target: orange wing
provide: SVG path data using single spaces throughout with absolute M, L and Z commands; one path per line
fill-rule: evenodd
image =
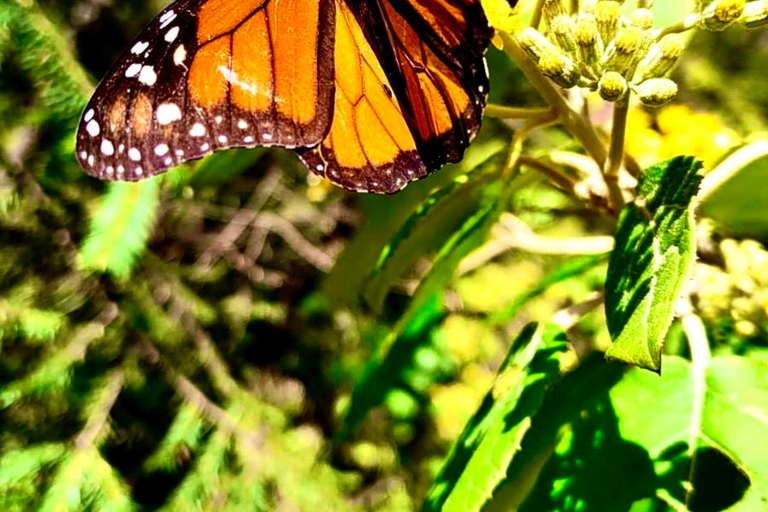
M 446 163 L 459 161 L 480 125 L 488 84 L 483 55 L 492 34 L 478 0 L 336 0 L 336 90 L 331 131 L 319 148 L 303 153 L 302 157 L 312 170 L 349 189 L 360 191 L 392 193 L 402 189 L 408 182 L 422 178 Z M 353 85 L 344 84 L 359 76 Z
M 329 131 L 333 93 L 333 49 L 335 5 L 331 0 L 179 0 L 164 10 L 140 35 L 99 86 L 83 115 L 77 139 L 77 156 L 88 173 L 102 178 L 133 180 L 161 172 L 178 163 L 203 156 L 221 148 L 275 145 L 292 148 L 317 145 Z
M 313 171 L 348 189 L 356 191 L 393 193 L 401 189 L 409 182 L 424 177 L 427 173 L 417 150 L 416 144 L 380 63 L 351 10 L 340 0 L 336 0 L 335 69 L 335 92 L 332 125 L 328 134 L 319 147 L 302 153 L 303 160 Z
M 479 128 L 488 88 L 488 80 L 483 55 L 490 42 L 492 33 L 478 0 L 374 0 L 368 9 L 359 9 L 358 16 L 363 21 L 371 39 L 389 43 L 374 45 L 380 49 L 382 62 L 406 113 L 421 155 L 428 168 L 433 169 L 447 162 L 458 162 Z

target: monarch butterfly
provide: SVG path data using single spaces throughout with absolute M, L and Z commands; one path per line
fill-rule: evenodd
M 479 127 L 489 81 L 483 55 L 493 35 L 478 0 L 178 0 L 163 10 L 139 35 L 101 82 L 83 113 L 77 136 L 77 158 L 89 174 L 106 180 L 136 180 L 163 172 L 175 165 L 230 147 L 277 146 L 294 149 L 310 170 L 349 190 L 391 194 L 445 164 L 458 161 Z

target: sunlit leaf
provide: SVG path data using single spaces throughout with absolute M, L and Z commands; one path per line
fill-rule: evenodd
M 674 305 L 691 270 L 695 257 L 693 202 L 700 180 L 701 163 L 690 157 L 679 157 L 646 169 L 640 177 L 638 187 L 638 201 L 626 206 L 621 213 L 615 237 L 616 245 L 611 255 L 607 274 L 605 303 L 608 326 L 613 342 L 606 354 L 607 357 L 656 371 L 660 371 L 662 344 L 673 318 Z
M 532 417 L 538 409 L 548 387 L 560 374 L 558 355 L 566 350 L 567 342 L 562 332 L 554 328 L 538 329 L 533 324 L 526 327 L 518 337 L 500 370 L 495 383 L 453 447 L 424 504 L 422 511 L 465 512 L 479 511 L 489 500 L 495 489 L 506 477 L 509 464 L 521 448 L 521 442 L 531 426 Z
M 768 502 L 768 445 L 760 441 L 768 438 L 768 366 L 765 361 L 746 357 L 722 356 L 713 358 L 709 367 L 703 369 L 702 379 L 697 377 L 698 371 L 689 361 L 676 357 L 665 358 L 664 371 L 661 376 L 633 369 L 610 393 L 617 417 L 620 434 L 624 439 L 644 447 L 655 461 L 660 485 L 668 485 L 668 491 L 679 500 L 691 502 L 691 510 L 701 510 L 701 504 L 723 499 L 720 510 L 749 511 L 762 510 Z M 718 474 L 732 476 L 715 481 L 702 475 L 713 472 L 712 460 L 722 459 Z
M 123 279 L 129 275 L 138 256 L 145 249 L 147 241 L 154 223 L 159 203 L 159 181 L 156 177 L 138 182 L 116 182 L 111 184 L 89 226 L 88 235 L 81 250 L 81 266 L 88 269 L 108 272 Z

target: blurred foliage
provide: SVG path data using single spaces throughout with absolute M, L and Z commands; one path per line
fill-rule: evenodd
M 76 121 L 96 81 L 165 2 L 157 0 L 107 2 L 92 0 L 0 0 L 0 510 L 7 511 L 260 511 L 558 510 L 563 511 L 759 511 L 768 506 L 768 455 L 761 440 L 768 437 L 768 263 L 763 154 L 738 167 L 729 158 L 765 139 L 768 93 L 765 87 L 766 31 L 697 32 L 673 76 L 680 85 L 679 103 L 655 111 L 631 109 L 626 150 L 640 169 L 681 154 L 693 155 L 725 183 L 702 199 L 699 218 L 682 233 L 699 248 L 690 283 L 683 272 L 659 301 L 669 318 L 680 290 L 691 297 L 667 333 L 652 342 L 664 352 L 661 375 L 604 361 L 611 339 L 601 307 L 617 218 L 549 179 L 538 165 L 579 150 L 560 128 L 539 129 L 524 145 L 529 159 L 509 173 L 510 138 L 523 124 L 488 117 L 465 159 L 392 196 L 353 196 L 309 174 L 291 152 L 265 149 L 226 151 L 139 183 L 104 184 L 83 174 L 73 156 Z M 623 256 L 618 274 L 632 257 L 656 280 L 665 219 L 691 219 L 690 193 L 681 204 L 665 202 L 656 211 L 636 202 L 631 228 L 645 231 L 654 250 Z M 491 102 L 517 106 L 542 105 L 536 91 L 504 53 L 490 48 Z M 687 2 L 657 2 L 657 24 L 670 25 L 687 13 Z M 525 26 L 498 2 L 487 3 L 498 25 Z M 692 331 L 709 343 L 711 360 L 694 364 Z M 601 137 L 607 131 L 608 112 L 595 100 L 590 119 Z M 609 280 L 609 292 L 627 293 L 636 285 Z

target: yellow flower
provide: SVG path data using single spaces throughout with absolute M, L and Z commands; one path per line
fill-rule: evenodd
M 740 139 L 736 132 L 723 125 L 715 115 L 707 113 L 698 113 L 683 105 L 671 105 L 661 109 L 656 118 L 657 129 L 652 128 L 652 117 L 645 111 L 638 108 L 631 110 L 628 121 L 626 146 L 628 151 L 637 161 L 644 168 L 669 158 L 683 154 L 695 156 L 704 161 L 705 167 L 709 168 L 730 148 L 739 143 Z

